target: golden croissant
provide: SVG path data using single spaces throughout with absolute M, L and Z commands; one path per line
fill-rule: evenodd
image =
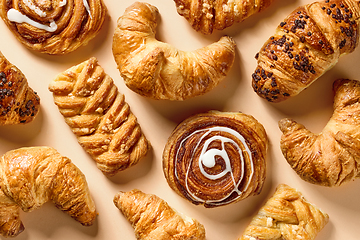
M 217 30 L 222 30 L 233 25 L 235 23 L 241 22 L 251 16 L 261 11 L 269 6 L 274 0 L 256 0 L 254 1 L 242 0 L 222 1 L 216 0 L 174 0 L 176 5 L 177 12 L 182 16 L 185 17 L 194 29 L 204 34 L 211 34 L 215 28 Z
M 171 207 L 162 199 L 155 195 L 141 192 L 140 190 L 135 189 L 128 192 L 120 192 L 115 195 L 114 200 L 115 205 L 132 225 L 135 231 L 136 239 L 141 240 L 173 240 L 188 239 L 205 240 L 205 230 L 203 225 L 193 218 L 181 214 Z
M 13 237 L 21 233 L 25 229 L 20 219 L 20 209 L 27 212 L 37 209 L 47 202 L 52 201 L 56 207 L 65 212 L 77 221 L 86 226 L 92 225 L 96 217 L 95 205 L 91 197 L 85 177 L 81 171 L 72 163 L 70 159 L 61 155 L 55 149 L 48 147 L 32 147 L 28 148 L 21 148 L 10 151 L 4 154 L 0 160 L 0 234 L 6 237 Z
M 22 72 L 14 65 L 9 62 L 0 51 L 0 125 L 4 125 L 21 124 L 31 122 L 36 116 L 39 111 L 40 105 L 40 99 L 36 92 L 33 91 L 29 86 L 26 78 Z
M 77 137 L 79 143 L 89 154 L 96 162 L 99 169 L 105 174 L 110 176 L 133 165 L 137 164 L 140 159 L 145 156 L 150 148 L 150 144 L 144 135 L 139 125 L 135 116 L 131 111 L 129 106 L 125 101 L 124 95 L 119 92 L 111 77 L 105 73 L 103 68 L 99 65 L 96 58 L 92 58 L 59 74 L 49 85 L 49 90 L 53 92 L 54 100 L 69 127 Z
M 155 99 L 183 100 L 207 93 L 220 83 L 224 78 L 232 67 L 235 56 L 235 42 L 229 37 L 222 37 L 219 41 L 197 50 L 188 52 L 179 50 L 169 44 L 161 42 L 155 39 L 156 29 L 159 18 L 159 13 L 156 7 L 146 3 L 136 2 L 126 9 L 124 14 L 117 20 L 117 27 L 114 33 L 112 51 L 120 73 L 129 88 L 140 95 Z
M 45 1 L 39 0 L 0 0 L 0 16 L 17 39 L 29 49 L 48 54 L 67 54 L 86 44 L 98 34 L 106 18 L 107 10 L 102 0 L 76 0 L 72 1 L 64 0 L 49 0 Z
M 360 6 L 359 1 L 351 0 L 332 0 L 326 1 L 316 2 L 300 7 L 295 10 L 283 21 L 279 25 L 276 30 L 274 35 L 269 38 L 256 56 L 258 64 L 255 71 L 252 75 L 252 85 L 255 92 L 263 98 L 271 102 L 279 102 L 296 95 L 308 87 L 317 79 L 330 69 L 337 63 L 340 56 L 353 52 L 358 45 L 359 37 L 359 28 Z
M 280 184 L 277 188 L 274 194 L 265 204 L 247 227 L 239 240 L 255 240 L 259 239 L 264 240 L 275 240 L 279 239 L 294 240 L 302 239 L 307 240 L 314 240 L 319 232 L 321 231 L 328 222 L 329 216 L 320 209 L 306 200 L 299 191 L 284 184 Z
M 337 186 L 360 177 L 360 85 L 360 81 L 340 79 L 334 82 L 334 89 L 335 93 L 334 100 L 334 111 L 332 116 L 329 121 L 320 134 L 315 134 L 309 131 L 305 126 L 287 118 L 283 119 L 279 122 L 279 126 L 283 134 L 281 138 L 281 149 L 287 161 L 302 179 L 311 183 L 327 186 Z

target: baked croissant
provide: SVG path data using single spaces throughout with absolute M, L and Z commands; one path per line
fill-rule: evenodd
M 49 85 L 49 89 L 53 94 L 55 103 L 64 117 L 66 122 L 77 137 L 79 143 L 89 154 L 96 162 L 99 169 L 106 175 L 111 176 L 118 172 L 138 163 L 141 158 L 146 155 L 150 148 L 150 144 L 142 132 L 135 116 L 131 111 L 129 106 L 125 101 L 124 95 L 119 92 L 111 77 L 105 73 L 103 68 L 99 65 L 96 58 L 90 58 L 90 59 L 59 74 Z
M 283 153 L 287 161 L 302 179 L 311 183 L 327 186 L 339 186 L 344 183 L 348 182 L 360 177 L 360 81 L 340 79 L 334 82 L 334 89 L 335 93 L 334 100 L 334 111 L 332 116 L 329 121 L 320 134 L 315 134 L 311 132 L 304 126 L 290 119 L 286 118 L 279 121 L 279 125 L 280 129 L 283 133 L 280 144 Z
M 49 54 L 65 54 L 73 51 L 81 46 L 86 44 L 97 35 L 101 28 L 106 17 L 107 10 L 102 0 L 49 0 L 45 1 L 39 0 L 0 0 L 0 16 L 17 39 L 29 49 Z
M 241 22 L 252 15 L 261 11 L 269 6 L 274 0 L 257 0 L 253 1 L 243 0 L 229 0 L 225 1 L 213 0 L 174 0 L 176 5 L 177 12 L 187 20 L 195 30 L 204 34 L 211 34 L 215 28 L 217 30 L 222 30 L 233 25 L 235 23 Z
M 295 240 L 299 239 L 310 240 L 314 240 L 318 233 L 322 230 L 329 220 L 329 216 L 314 205 L 307 201 L 299 191 L 284 184 L 280 184 L 277 188 L 275 193 L 265 204 L 247 227 L 239 240 L 253 240 L 257 239 L 266 240 L 284 239 L 289 240 Z
M 33 91 L 29 86 L 26 78 L 24 74 L 14 65 L 9 62 L 0 51 L 0 125 L 7 125 L 28 123 L 32 121 L 36 116 L 39 111 L 40 103 L 40 99 L 36 92 Z
M 95 205 L 91 197 L 85 177 L 81 171 L 72 163 L 70 159 L 61 155 L 55 149 L 48 147 L 32 147 L 28 148 L 21 148 L 7 152 L 0 158 L 0 234 L 6 237 L 15 237 L 25 229 L 19 217 L 20 209 L 26 212 L 32 211 L 40 207 L 45 203 L 51 200 L 56 207 L 68 214 L 77 221 L 86 226 L 92 225 L 96 217 Z
M 198 50 L 186 52 L 177 49 L 169 44 L 161 42 L 155 39 L 157 23 L 160 16 L 157 8 L 149 4 L 145 3 L 136 2 L 126 9 L 125 13 L 118 20 L 113 39 L 112 51 L 120 73 L 129 88 L 140 95 L 155 99 L 183 100 L 207 93 L 220 83 L 228 73 L 233 64 L 235 56 L 235 42 L 229 37 L 222 37 L 219 41 Z
M 256 56 L 258 64 L 256 69 L 252 76 L 252 85 L 255 92 L 260 96 L 271 102 L 279 102 L 289 98 L 298 94 L 336 64 L 340 56 L 353 52 L 358 44 L 359 38 L 359 30 L 360 5 L 359 1 L 351 0 L 326 0 L 328 1 L 315 2 L 298 8 L 294 11 L 278 26 L 274 35 L 267 40 L 259 52 Z
M 205 231 L 204 226 L 194 219 L 178 212 L 167 204 L 167 202 L 155 195 L 151 194 L 146 194 L 136 189 L 128 192 L 120 192 L 115 195 L 114 200 L 115 205 L 132 225 L 135 231 L 136 237 L 139 240 L 148 240 L 152 239 L 161 240 L 190 239 L 205 240 Z
M 202 204 L 206 207 L 217 207 L 240 201 L 250 196 L 259 194 L 262 189 L 266 174 L 266 153 L 268 145 L 268 139 L 264 128 L 254 117 L 241 113 L 211 111 L 209 112 L 195 115 L 185 120 L 176 127 L 169 138 L 163 152 L 163 170 L 168 183 L 171 188 L 180 195 L 194 204 Z

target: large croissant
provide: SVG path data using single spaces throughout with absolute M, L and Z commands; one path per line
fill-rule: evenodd
M 205 240 L 205 230 L 202 224 L 200 224 L 197 220 L 179 213 L 168 205 L 164 200 L 155 195 L 141 192 L 140 190 L 135 189 L 128 192 L 120 192 L 114 196 L 114 204 L 119 209 L 134 228 L 137 240 L 173 240 L 188 239 Z
M 328 1 L 316 2 L 298 8 L 294 11 L 278 26 L 274 35 L 267 40 L 256 57 L 258 62 L 258 66 L 252 76 L 252 84 L 253 88 L 257 94 L 271 102 L 279 102 L 289 98 L 298 94 L 336 64 L 340 56 L 353 52 L 359 41 L 359 32 L 360 2 L 353 0 L 326 0 Z
M 211 34 L 215 28 L 217 30 L 222 30 L 233 25 L 234 23 L 241 22 L 252 15 L 261 11 L 269 6 L 274 0 L 257 0 L 253 1 L 245 0 L 229 0 L 225 1 L 213 0 L 174 0 L 176 5 L 177 11 L 181 16 L 185 17 L 194 29 L 204 34 Z
M 126 9 L 125 13 L 118 20 L 113 39 L 113 44 L 112 48 L 114 57 L 121 75 L 124 79 L 126 85 L 132 90 L 141 95 L 155 99 L 183 100 L 204 94 L 212 89 L 220 83 L 228 73 L 233 64 L 235 56 L 235 42 L 229 37 L 222 37 L 219 41 L 208 46 L 194 51 L 187 52 L 179 50 L 169 44 L 161 42 L 155 39 L 157 22 L 159 18 L 159 13 L 156 7 L 146 3 L 137 2 Z
M 327 186 L 337 186 L 360 177 L 360 82 L 352 80 L 346 80 L 342 79 L 334 82 L 334 89 L 335 93 L 334 102 L 334 112 L 330 120 L 320 134 L 315 134 L 311 132 L 302 125 L 290 119 L 283 119 L 279 122 L 279 126 L 283 134 L 281 138 L 281 149 L 287 161 L 302 179 L 312 183 Z
M 36 116 L 39 111 L 40 105 L 40 99 L 36 92 L 33 91 L 29 86 L 26 78 L 24 74 L 14 65 L 9 62 L 0 51 L 0 125 L 21 124 L 31 122 Z
M 145 156 L 150 148 L 150 144 L 142 132 L 135 116 L 131 111 L 129 106 L 125 101 L 124 95 L 119 92 L 111 77 L 105 73 L 103 68 L 99 65 L 96 58 L 90 58 L 90 59 L 65 71 L 57 76 L 49 85 L 49 90 L 53 92 L 55 104 L 57 105 L 66 122 L 77 137 L 79 143 L 89 154 L 96 162 L 99 169 L 105 174 L 110 176 L 133 165 L 137 164 L 140 159 Z
M 280 184 L 277 188 L 274 194 L 259 211 L 248 226 L 239 240 L 280 240 L 284 239 L 289 240 L 296 240 L 300 239 L 309 240 L 314 240 L 319 232 L 322 230 L 329 220 L 329 216 L 314 205 L 307 201 L 299 191 L 284 184 Z
M 10 151 L 3 155 L 0 160 L 0 234 L 6 237 L 14 237 L 23 231 L 24 227 L 19 217 L 20 209 L 27 212 L 37 209 L 45 203 L 51 200 L 57 207 L 85 226 L 89 226 L 94 222 L 96 215 L 95 206 L 90 194 L 85 177 L 79 169 L 66 157 L 60 155 L 55 149 L 48 147 L 32 147 L 30 148 L 22 148 Z

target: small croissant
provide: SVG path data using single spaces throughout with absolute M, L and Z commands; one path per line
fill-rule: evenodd
M 333 87 L 335 93 L 334 100 L 334 111 L 332 116 L 329 121 L 320 134 L 315 134 L 309 131 L 305 126 L 287 118 L 280 120 L 279 125 L 280 129 L 283 133 L 280 144 L 282 152 L 290 165 L 302 179 L 311 183 L 331 187 L 340 185 L 360 177 L 360 82 L 353 80 L 340 79 L 334 82 Z
M 129 106 L 125 100 L 125 96 L 119 92 L 111 77 L 105 73 L 103 68 L 99 65 L 97 59 L 93 57 L 88 60 L 61 73 L 50 83 L 49 90 L 53 92 L 54 100 L 69 127 L 77 137 L 79 143 L 97 163 L 97 167 L 107 176 L 111 176 L 138 163 L 141 158 L 145 156 L 150 148 L 150 144 L 143 133 L 139 125 L 135 116 L 131 111 Z
M 314 240 L 319 232 L 321 231 L 328 222 L 329 216 L 320 209 L 311 203 L 308 202 L 299 191 L 284 184 L 280 184 L 277 188 L 274 194 L 259 211 L 248 226 L 239 240 L 278 240 L 282 239 L 291 240 L 296 240 L 300 239 L 309 240 Z
M 128 192 L 120 192 L 115 195 L 114 200 L 115 205 L 132 225 L 135 231 L 136 237 L 139 240 L 173 240 L 188 239 L 205 240 L 205 230 L 202 224 L 194 219 L 179 213 L 168 205 L 164 200 L 155 195 L 141 192 L 140 190 L 135 189 Z
M 52 201 L 56 207 L 65 212 L 77 221 L 86 226 L 92 225 L 96 217 L 95 205 L 91 197 L 86 180 L 84 175 L 68 158 L 61 155 L 55 149 L 48 147 L 31 147 L 29 148 L 21 148 L 10 151 L 4 154 L 0 160 L 0 234 L 6 237 L 15 237 L 23 231 L 24 227 L 20 219 L 20 209 L 26 212 L 32 211 L 40 207 L 48 201 Z
M 143 96 L 155 99 L 183 100 L 207 93 L 220 83 L 225 77 L 231 68 L 235 58 L 235 42 L 229 37 L 222 37 L 219 41 L 197 50 L 188 52 L 179 50 L 169 44 L 158 41 L 155 37 L 157 23 L 160 16 L 156 7 L 146 3 L 136 2 L 126 9 L 124 14 L 117 20 L 117 27 L 114 33 L 112 51 L 120 73 L 128 87 L 135 92 Z

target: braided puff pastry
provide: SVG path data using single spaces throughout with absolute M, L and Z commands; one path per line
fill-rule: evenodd
M 279 102 L 289 98 L 298 94 L 336 64 L 340 56 L 353 52 L 359 41 L 359 32 L 360 2 L 353 0 L 326 0 L 328 1 L 315 2 L 298 8 L 289 15 L 277 28 L 275 33 L 263 46 L 260 51 L 256 56 L 258 65 L 252 76 L 252 84 L 253 88 L 257 94 L 271 102 Z
M 310 240 L 314 240 L 317 235 L 324 227 L 328 223 L 329 216 L 314 205 L 307 201 L 300 192 L 284 184 L 280 184 L 277 188 L 274 194 L 259 211 L 257 215 L 253 219 L 239 240 L 253 240 L 257 239 L 266 240 L 284 239 L 289 240 L 295 240 L 299 239 Z
M 170 187 L 181 196 L 195 204 L 202 204 L 206 207 L 216 207 L 239 201 L 249 196 L 259 194 L 262 189 L 266 174 L 266 155 L 268 140 L 265 130 L 261 124 L 252 116 L 241 113 L 211 111 L 211 112 L 194 115 L 181 123 L 175 128 L 168 140 L 163 153 L 163 171 Z
M 205 230 L 202 224 L 201 224 L 196 220 L 190 217 L 184 215 L 171 208 L 164 200 L 153 194 L 146 194 L 136 189 L 128 192 L 120 192 L 114 196 L 114 203 L 126 218 L 132 225 L 135 231 L 136 237 L 139 240 L 149 240 L 153 239 L 160 240 L 190 239 L 205 240 Z
M 8 27 L 13 33 L 18 40 L 28 48 L 40 52 L 50 54 L 65 54 L 73 51 L 81 46 L 86 44 L 97 35 L 103 24 L 107 11 L 106 7 L 102 0 L 49 0 L 45 1 L 41 0 L 0 0 L 0 15 Z
M 0 51 L 0 125 L 21 124 L 31 122 L 36 116 L 39 110 L 40 104 L 40 99 L 36 92 L 33 91 L 28 85 L 27 79 L 21 71 L 14 65 L 9 62 Z
M 112 51 L 120 73 L 129 88 L 140 95 L 155 99 L 183 100 L 204 94 L 212 89 L 220 83 L 228 73 L 233 64 L 235 56 L 235 42 L 229 37 L 222 37 L 219 41 L 208 46 L 194 51 L 187 52 L 179 50 L 169 44 L 161 42 L 155 39 L 156 27 L 160 16 L 157 8 L 149 4 L 145 3 L 136 2 L 126 9 L 125 13 L 118 20 L 113 39 Z
M 150 144 L 143 134 L 135 116 L 131 111 L 129 106 L 125 101 L 125 97 L 118 90 L 110 76 L 105 73 L 103 69 L 98 63 L 96 58 L 92 58 L 82 63 L 67 70 L 56 77 L 49 86 L 49 90 L 53 93 L 55 103 L 64 117 L 66 122 L 77 137 L 79 143 L 90 155 L 96 162 L 99 169 L 106 175 L 111 176 L 118 172 L 136 164 L 149 150 Z
M 176 5 L 177 11 L 181 16 L 185 17 L 194 29 L 204 34 L 211 34 L 215 28 L 217 30 L 222 30 L 233 25 L 235 23 L 241 22 L 252 15 L 261 11 L 269 6 L 274 0 L 257 0 L 253 1 L 245 0 L 174 0 Z
M 337 186 L 360 177 L 360 82 L 352 80 L 347 80 L 341 79 L 334 82 L 334 89 L 335 93 L 334 102 L 334 111 L 332 116 L 327 124 L 320 134 L 315 134 L 311 132 L 304 126 L 288 118 L 282 119 L 279 123 L 280 130 L 283 132 L 280 143 L 281 149 L 287 161 L 302 179 L 311 183 L 327 186 Z
M 23 231 L 24 227 L 19 217 L 20 209 L 26 212 L 34 210 L 40 207 L 45 203 L 51 200 L 55 206 L 68 214 L 77 221 L 86 226 L 92 225 L 96 216 L 95 206 L 90 194 L 85 177 L 79 169 L 66 157 L 60 155 L 55 149 L 48 147 L 32 147 L 30 148 L 22 148 L 10 151 L 4 154 L 0 160 L 0 234 L 6 237 L 14 237 Z

